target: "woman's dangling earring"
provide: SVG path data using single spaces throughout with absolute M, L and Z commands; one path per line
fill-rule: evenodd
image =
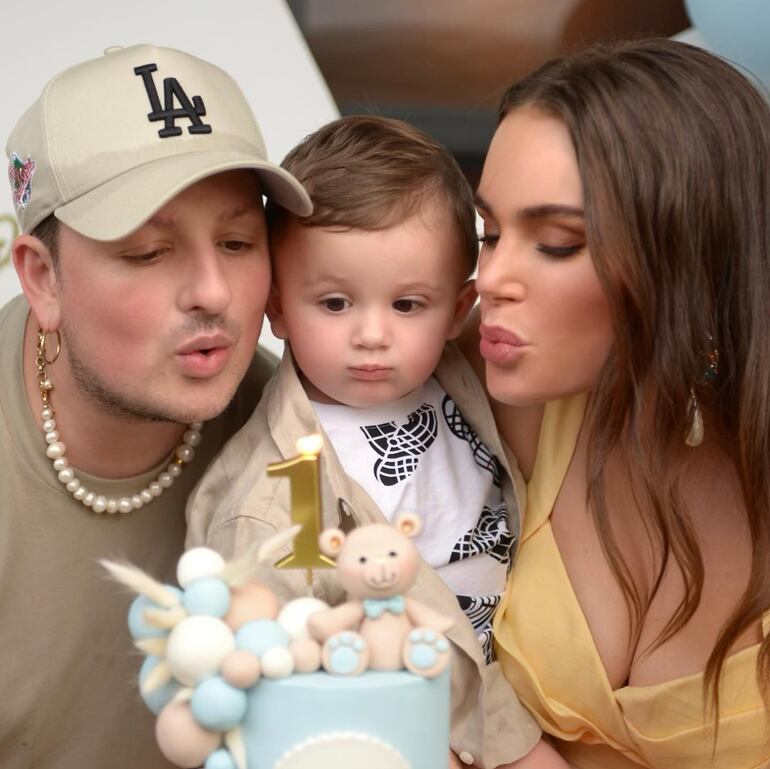
M 688 412 L 688 428 L 684 439 L 686 444 L 691 447 L 696 447 L 702 444 L 704 436 L 704 428 L 702 415 L 699 403 L 693 387 L 691 388 Z
M 702 444 L 704 437 L 704 426 L 701 408 L 694 387 L 690 391 L 690 398 L 688 404 L 688 416 L 687 423 L 688 427 L 684 439 L 687 446 L 696 447 Z M 706 370 L 701 378 L 699 384 L 706 384 L 715 379 L 718 373 L 719 351 L 713 344 L 713 337 L 709 336 L 709 340 L 712 345 L 712 349 L 709 353 L 709 362 Z

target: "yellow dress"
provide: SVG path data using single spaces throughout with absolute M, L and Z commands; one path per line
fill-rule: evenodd
M 755 675 L 758 644 L 727 657 L 724 669 L 720 709 L 719 738 L 712 764 L 713 731 L 705 724 L 702 692 L 703 676 L 699 673 L 651 686 L 628 686 L 612 690 L 590 631 L 571 584 L 552 533 L 550 515 L 573 454 L 584 413 L 585 396 L 579 396 L 547 404 L 533 476 L 528 485 L 528 503 L 518 558 L 494 625 L 499 658 L 506 678 L 566 759 L 581 769 L 705 769 L 757 769 L 770 765 L 770 729 Z M 763 629 L 766 636 L 770 623 L 766 615 Z

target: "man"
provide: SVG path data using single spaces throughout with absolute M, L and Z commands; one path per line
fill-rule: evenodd
M 185 498 L 211 458 L 250 415 L 271 367 L 254 355 L 271 278 L 261 194 L 302 216 L 312 211 L 302 186 L 288 173 L 267 162 L 258 127 L 238 86 L 220 69 L 181 52 L 147 46 L 108 50 L 103 57 L 74 67 L 53 79 L 15 127 L 7 146 L 14 203 L 22 232 L 13 245 L 13 259 L 25 294 L 0 309 L 0 698 L 0 764 L 6 769 L 150 768 L 168 766 L 155 747 L 151 715 L 141 702 L 134 681 L 139 668 L 124 625 L 128 598 L 106 579 L 96 561 L 102 557 L 123 557 L 162 579 L 173 580 L 173 567 L 183 546 Z

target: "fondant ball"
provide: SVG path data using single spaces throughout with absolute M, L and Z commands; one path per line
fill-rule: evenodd
M 230 605 L 230 587 L 222 580 L 215 577 L 204 577 L 194 581 L 185 589 L 182 602 L 189 615 L 204 615 L 222 618 L 228 612 Z
M 285 605 L 278 615 L 277 621 L 286 631 L 292 640 L 303 640 L 309 638 L 306 625 L 308 617 L 315 612 L 329 608 L 328 604 L 314 597 L 303 597 L 291 601 Z
M 292 655 L 287 647 L 278 646 L 269 649 L 263 653 L 260 660 L 262 671 L 262 675 L 268 678 L 284 678 L 290 675 L 294 669 L 294 660 Z
M 243 585 L 231 588 L 230 608 L 224 618 L 226 623 L 235 631 L 247 622 L 258 619 L 275 619 L 279 611 L 279 599 L 271 589 L 265 585 L 257 582 L 250 582 Z
M 177 624 L 169 635 L 166 651 L 167 661 L 173 676 L 185 685 L 194 686 L 200 681 L 213 675 L 217 672 L 222 661 L 235 647 L 235 640 L 229 627 L 221 619 L 205 616 L 194 616 L 186 618 Z
M 158 717 L 155 730 L 157 743 L 164 756 L 173 763 L 186 769 L 201 766 L 209 754 L 220 746 L 221 737 L 218 733 L 205 729 L 197 723 L 192 713 L 189 703 L 183 702 L 172 702 L 163 709 Z
M 321 665 L 322 658 L 321 645 L 311 639 L 299 639 L 292 642 L 289 648 L 294 660 L 294 670 L 299 673 L 309 673 L 318 671 Z
M 239 688 L 246 689 L 251 687 L 260 679 L 261 667 L 259 659 L 253 654 L 245 650 L 236 649 L 223 660 L 220 669 L 221 676 L 230 684 Z
M 204 766 L 204 769 L 237 769 L 236 764 L 230 753 L 227 749 L 222 748 L 215 751 L 209 755 Z
M 203 547 L 197 547 L 186 551 L 179 560 L 177 568 L 177 577 L 180 587 L 187 588 L 193 581 L 206 577 L 218 577 L 222 574 L 225 564 L 224 559 L 216 551 Z
M 131 635 L 134 640 L 166 636 L 168 630 L 155 627 L 147 623 L 144 617 L 144 611 L 148 609 L 161 610 L 165 607 L 161 607 L 144 596 L 140 595 L 135 598 L 130 607 L 128 613 L 128 627 Z M 165 589 L 173 592 L 181 601 L 182 593 L 176 586 L 164 585 Z
M 228 731 L 237 725 L 243 718 L 246 712 L 247 704 L 247 697 L 244 691 L 232 686 L 217 675 L 204 681 L 195 689 L 190 702 L 193 715 L 199 724 L 205 728 L 218 731 Z
M 288 647 L 290 640 L 288 633 L 274 620 L 253 620 L 240 627 L 235 636 L 235 641 L 237 648 L 246 650 L 260 657 L 269 649 L 278 646 Z
M 153 714 L 158 715 L 163 708 L 174 698 L 181 688 L 177 682 L 171 680 L 162 686 L 149 692 L 144 692 L 140 687 L 140 694 L 145 704 Z M 144 661 L 141 667 L 139 676 L 140 686 L 141 687 L 148 676 L 161 660 L 157 657 L 153 656 L 147 656 Z

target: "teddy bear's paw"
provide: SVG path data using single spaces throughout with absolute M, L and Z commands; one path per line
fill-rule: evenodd
M 331 674 L 348 676 L 357 675 L 367 669 L 370 655 L 367 644 L 359 634 L 351 631 L 344 631 L 329 638 L 324 645 L 322 655 L 323 668 Z
M 448 641 L 441 633 L 425 628 L 416 628 L 410 632 L 404 644 L 403 659 L 405 667 L 411 672 L 417 675 L 428 678 L 435 677 L 447 667 L 450 655 L 450 646 Z

